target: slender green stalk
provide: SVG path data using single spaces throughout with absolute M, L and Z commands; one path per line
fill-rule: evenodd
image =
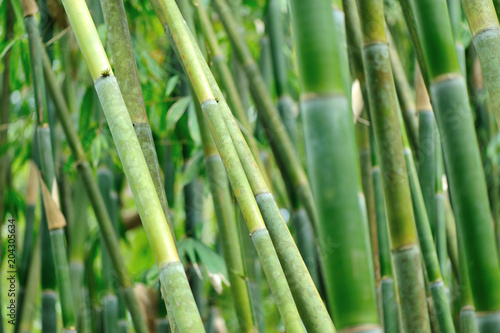
M 475 333 L 479 332 L 477 324 L 476 315 L 473 298 L 472 297 L 469 278 L 466 265 L 465 249 L 463 245 L 463 241 L 460 234 L 460 225 L 456 224 L 457 228 L 456 236 L 458 245 L 459 282 L 460 314 L 459 313 L 460 332 L 463 333 L 470 332 Z M 448 204 L 448 218 L 455 222 L 452 210 Z
M 252 190 L 242 165 L 232 141 L 223 114 L 232 117 L 223 97 L 215 96 L 210 83 L 213 77 L 208 78 L 207 75 L 210 71 L 194 39 L 185 25 L 176 4 L 171 0 L 167 0 L 160 2 L 152 1 L 153 6 L 175 49 L 187 75 L 190 79 L 194 91 L 200 104 L 222 158 L 236 197 L 245 218 L 249 231 L 262 263 L 270 286 L 286 329 L 290 331 L 303 332 L 303 327 L 277 255 L 255 200 L 251 194 Z M 252 154 L 248 154 L 247 158 L 253 160 Z M 234 118 L 232 118 L 233 124 L 236 124 Z M 215 93 L 219 96 L 219 90 Z
M 123 258 L 119 250 L 119 246 L 118 239 L 115 233 L 102 196 L 99 191 L 98 185 L 94 177 L 93 172 L 73 124 L 71 120 L 70 114 L 61 90 L 57 82 L 47 55 L 44 51 L 43 58 L 43 65 L 45 77 L 51 95 L 54 101 L 55 106 L 69 145 L 75 158 L 78 172 L 84 183 L 84 187 L 93 207 L 100 229 L 100 231 L 104 238 L 106 246 L 112 259 L 112 263 L 118 283 L 122 289 L 127 307 L 131 315 L 134 326 L 137 332 L 143 333 L 147 332 L 147 327 L 133 291 L 133 286 L 130 278 L 126 270 Z
M 463 8 L 473 37 L 473 41 L 481 66 L 485 85 L 487 89 L 492 110 L 497 121 L 497 126 L 500 126 L 500 58 L 498 55 L 500 52 L 500 27 L 499 23 L 492 0 L 462 0 Z
M 104 295 L 102 298 L 103 324 L 105 332 L 118 332 L 118 301 L 116 296 L 114 293 L 114 279 L 110 256 L 105 246 L 103 237 L 101 235 L 101 255 L 102 275 L 104 291 Z M 100 191 L 106 206 L 116 234 L 118 234 L 118 209 L 117 195 L 114 183 L 114 175 L 105 165 L 97 170 L 97 178 Z
M 32 328 L 33 316 L 35 312 L 36 304 L 36 297 L 40 283 L 41 265 L 41 233 L 38 233 L 38 235 L 33 246 L 31 258 L 25 287 L 23 307 L 19 309 L 22 315 L 18 318 L 19 322 L 16 322 L 19 333 L 32 333 Z
M 222 244 L 223 254 L 228 270 L 231 294 L 234 300 L 240 331 L 249 333 L 255 330 L 252 317 L 252 307 L 248 285 L 245 280 L 246 276 L 240 239 L 238 232 L 232 200 L 223 164 L 214 142 L 212 138 L 201 108 L 196 104 L 196 111 L 203 147 L 205 164 L 207 171 L 207 175 L 211 191 Z
M 152 178 L 169 227 L 172 234 L 174 234 L 173 224 L 170 217 L 168 204 L 155 147 L 150 125 L 148 120 L 136 63 L 133 52 L 132 44 L 126 15 L 123 2 L 122 0 L 100 0 L 106 26 L 109 45 L 113 59 L 115 74 L 137 136 Z
M 242 135 L 216 82 L 206 64 L 202 62 L 202 67 L 216 98 L 219 102 L 221 113 L 246 175 L 251 185 L 252 190 L 267 228 L 270 234 L 296 303 L 305 326 L 310 330 L 333 330 L 333 325 L 306 267 L 304 262 L 280 213 L 277 205 L 259 169 L 255 167 L 256 163 Z
M 425 276 L 428 287 L 428 301 L 433 311 L 430 311 L 436 322 L 436 328 L 441 332 L 455 332 L 448 297 L 445 288 L 439 261 L 431 230 L 426 208 L 424 200 L 424 196 L 420 186 L 421 182 L 418 177 L 413 156 L 402 125 L 404 148 L 404 153 L 408 170 L 409 179 L 415 216 L 416 227 L 424 264 L 425 268 Z M 420 150 L 424 147 L 420 145 Z M 434 194 L 431 199 L 434 200 Z
M 358 200 L 359 170 L 352 112 L 350 106 L 346 84 L 348 77 L 346 73 L 347 61 L 344 37 L 345 33 L 336 26 L 329 4 L 325 2 L 290 1 L 302 90 L 301 95 L 301 104 L 307 163 L 312 186 L 318 209 L 319 221 L 317 227 L 321 256 L 323 262 L 329 307 L 338 330 L 350 328 L 362 331 L 376 331 L 380 329 L 376 304 L 374 275 L 370 248 L 368 227 Z M 343 13 L 335 9 L 335 15 L 343 17 Z
M 35 98 L 35 103 L 37 114 L 37 138 L 40 168 L 47 186 L 52 190 L 55 180 L 55 175 L 54 156 L 52 148 L 51 131 L 47 124 L 47 105 L 45 87 L 43 76 L 42 60 L 40 56 L 41 49 L 39 41 L 40 37 L 38 28 L 35 16 L 38 12 L 38 8 L 35 2 L 27 0 L 22 2 L 26 28 L 27 32 L 28 30 L 30 50 L 32 74 L 34 86 Z M 55 294 L 56 281 L 50 236 L 47 227 L 47 219 L 44 211 L 42 211 L 41 232 L 41 239 L 42 265 L 44 272 L 41 277 L 42 291 L 42 332 L 48 332 L 55 331 L 57 322 L 56 313 L 56 292 Z
M 283 50 L 283 28 L 281 7 L 279 0 L 269 0 L 266 18 L 266 29 L 268 29 L 272 62 L 272 66 L 274 74 L 274 80 L 278 101 L 277 108 L 290 138 L 295 147 L 297 143 L 297 138 L 296 119 L 297 115 L 293 107 L 293 101 L 289 93 L 287 77 L 287 65 L 285 56 Z
M 436 223 L 435 204 L 436 170 L 436 162 L 437 156 L 436 151 L 436 147 L 438 143 L 437 138 L 437 131 L 433 112 L 422 77 L 418 68 L 418 64 L 416 64 L 415 77 L 416 105 L 419 121 L 419 134 L 418 138 L 419 142 L 418 158 L 418 175 L 419 181 L 432 234 L 435 238 L 436 232 Z
M 402 64 L 397 51 L 392 42 L 389 33 L 387 35 L 389 42 L 389 47 L 391 60 L 391 64 L 399 103 L 401 107 L 406 130 L 413 148 L 418 154 L 419 148 L 419 131 L 418 118 L 419 116 L 416 110 L 415 101 L 407 78 Z
M 196 231 L 197 227 L 202 220 L 202 214 L 204 194 L 203 182 L 197 177 L 196 177 L 184 186 L 184 202 L 186 218 L 185 223 L 185 233 L 187 237 L 197 238 Z M 203 282 L 198 275 L 191 263 L 191 267 L 186 270 L 187 277 L 195 300 L 199 311 L 203 314 L 206 314 L 206 301 L 203 294 Z M 187 156 L 185 156 L 185 161 L 187 160 Z
M 377 232 L 379 248 L 379 255 L 381 282 L 382 301 L 383 313 L 384 332 L 389 333 L 394 333 L 398 332 L 397 304 L 395 294 L 396 287 L 394 281 L 389 236 L 383 190 L 381 174 L 376 155 L 374 141 L 371 145 L 372 155 L 372 173 L 375 208 L 377 227 Z
M 255 61 L 245 41 L 238 32 L 239 30 L 238 25 L 228 6 L 224 0 L 215 0 L 214 4 L 227 32 L 237 56 L 245 71 L 247 78 L 249 81 L 251 93 L 256 104 L 257 110 L 265 128 L 266 134 L 286 183 L 290 188 L 290 192 L 294 192 L 296 197 L 301 201 L 315 227 L 318 223 L 318 219 L 312 192 L 305 173 L 301 165 L 291 140 L 272 101 L 261 74 Z
M 373 189 L 372 164 L 370 141 L 370 129 L 367 125 L 360 122 L 357 122 L 355 126 L 356 128 L 357 145 L 361 171 L 361 177 L 364 200 L 366 204 L 366 211 L 368 222 L 370 236 L 370 240 L 376 285 L 379 286 L 380 282 L 380 268 L 378 244 L 377 229 L 374 194 Z M 367 116 L 368 115 L 365 111 L 363 115 Z M 354 0 L 351 2 L 355 3 Z
M 73 293 L 72 297 L 74 302 L 74 306 L 76 318 L 76 323 L 77 331 L 81 332 L 85 332 L 85 316 L 86 312 L 84 297 L 84 267 L 85 253 L 84 249 L 88 234 L 88 200 L 86 192 L 79 189 L 84 188 L 82 177 L 78 177 L 73 197 L 74 207 L 74 221 L 69 227 L 69 266 L 71 282 Z
M 66 226 L 66 221 L 57 204 L 54 199 L 58 194 L 55 188 L 51 193 L 40 176 L 40 180 L 42 192 L 43 202 L 45 208 L 52 247 L 52 253 L 54 257 L 55 269 L 59 294 L 59 299 L 61 304 L 63 327 L 63 332 L 75 332 L 75 322 L 74 305 L 72 297 L 71 283 L 66 251 L 65 237 L 63 228 Z
M 266 172 L 254 137 L 251 135 L 252 129 L 248 121 L 246 113 L 240 98 L 240 94 L 232 77 L 225 57 L 219 44 L 207 13 L 202 3 L 197 0 L 192 0 L 193 5 L 196 9 L 202 32 L 206 40 L 211 52 L 213 67 L 220 81 L 219 81 L 224 91 L 226 91 L 226 98 L 229 106 L 235 117 L 242 126 L 242 131 L 256 161 L 265 178 L 267 184 L 271 184 L 269 177 Z
M 394 260 L 398 290 L 400 296 L 403 325 L 406 332 L 430 332 L 429 322 L 425 298 L 424 280 L 420 263 L 420 255 L 413 211 L 410 205 L 411 197 L 408 175 L 406 168 L 398 116 L 397 112 L 398 108 L 396 92 L 391 67 L 389 50 L 384 27 L 383 2 L 378 0 L 358 0 L 358 9 L 363 37 L 363 56 L 371 116 L 371 121 L 374 127 L 374 132 L 377 154 L 380 158 L 380 165 L 392 251 Z
M 418 1 L 402 0 L 403 8 L 406 12 L 406 17 L 413 17 L 415 22 L 407 21 L 416 33 L 412 41 L 418 54 L 422 56 L 418 63 L 424 63 L 428 86 L 442 142 L 452 200 L 456 218 L 461 227 L 466 260 L 472 293 L 478 316 L 480 331 L 491 333 L 489 321 L 497 321 L 498 330 L 500 330 L 500 271 L 499 262 L 496 252 L 494 235 L 491 220 L 491 211 L 489 206 L 485 178 L 482 166 L 465 82 L 460 73 L 460 68 L 453 42 L 453 38 L 449 20 L 441 14 L 447 10 L 445 0 L 422 0 Z M 432 29 L 424 28 L 419 22 L 425 22 L 426 27 L 436 27 Z M 482 321 L 486 325 L 482 328 Z
M 140 216 L 158 266 L 160 278 L 166 299 L 166 305 L 180 331 L 203 331 L 203 325 L 192 294 L 189 289 L 187 279 L 178 255 L 174 240 L 174 236 L 168 227 L 164 213 L 148 168 L 124 101 L 117 82 L 110 69 L 110 65 L 85 2 L 81 0 L 70 0 L 63 2 L 68 17 L 90 71 L 109 126 L 130 187 L 135 199 Z

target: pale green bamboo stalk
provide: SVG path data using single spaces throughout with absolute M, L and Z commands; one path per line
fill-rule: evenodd
M 250 300 L 249 287 L 245 280 L 246 274 L 244 265 L 240 239 L 236 223 L 236 217 L 223 164 L 212 137 L 202 111 L 198 104 L 195 105 L 203 148 L 205 164 L 207 171 L 207 176 L 212 194 L 213 201 L 223 249 L 223 254 L 228 270 L 231 294 L 233 298 L 239 325 L 241 332 L 249 333 L 254 332 L 255 328 L 253 324 L 252 311 L 252 305 Z
M 134 326 L 137 332 L 147 332 L 147 328 L 135 296 L 132 283 L 125 268 L 124 260 L 119 251 L 118 239 L 114 233 L 111 221 L 102 197 L 100 193 L 91 167 L 85 154 L 77 133 L 71 121 L 70 113 L 66 104 L 61 90 L 58 85 L 47 55 L 43 52 L 44 71 L 48 86 L 56 107 L 56 109 L 70 147 L 74 155 L 78 165 L 77 169 L 79 174 L 83 181 L 85 190 L 92 205 L 109 253 L 111 254 L 112 262 L 119 285 L 122 289 L 127 307 L 130 312 Z
M 256 161 L 265 178 L 267 184 L 271 186 L 271 182 L 262 161 L 256 141 L 252 134 L 252 129 L 248 121 L 246 113 L 241 101 L 239 92 L 233 79 L 223 52 L 218 42 L 210 20 L 202 3 L 197 0 L 191 0 L 197 12 L 203 35 L 206 40 L 211 53 L 213 67 L 217 74 L 222 87 L 226 92 L 226 98 L 232 112 L 242 127 L 242 131 Z
M 216 98 L 219 102 L 221 113 L 247 177 L 267 228 L 270 234 L 296 303 L 306 328 L 310 330 L 334 330 L 333 325 L 299 252 L 287 227 L 283 220 L 276 203 L 259 169 L 255 167 L 257 165 L 249 148 L 231 113 L 222 93 L 219 88 L 213 76 L 205 62 L 200 63 Z M 203 57 L 198 52 L 198 56 L 201 61 Z
M 264 125 L 267 137 L 272 148 L 277 162 L 287 185 L 304 206 L 314 226 L 318 224 L 318 218 L 312 192 L 306 175 L 302 167 L 292 143 L 270 96 L 258 67 L 247 45 L 241 35 L 238 33 L 239 29 L 238 25 L 228 6 L 224 0 L 215 0 L 214 4 L 218 12 L 227 32 L 237 56 L 244 69 L 250 85 L 250 89 L 260 117 Z
M 180 331 L 203 331 L 203 325 L 188 285 L 187 279 L 178 255 L 173 236 L 168 227 L 165 216 L 146 162 L 117 82 L 111 70 L 110 65 L 85 2 L 81 0 L 65 0 L 63 4 L 87 64 L 112 134 L 128 181 L 136 202 L 139 213 L 158 266 L 160 279 L 164 292 L 167 297 L 166 302 L 168 309 Z
M 191 84 L 208 122 L 220 154 L 222 158 L 236 197 L 246 220 L 253 241 L 263 265 L 271 290 L 274 296 L 284 324 L 287 330 L 301 332 L 303 327 L 281 266 L 256 202 L 252 195 L 250 185 L 232 142 L 222 114 L 222 109 L 211 88 L 209 80 L 206 76 L 210 71 L 194 39 L 185 24 L 177 6 L 173 0 L 165 0 L 160 2 L 152 1 L 153 8 L 169 36 L 187 75 L 190 79 Z M 247 158 L 252 158 L 251 153 Z M 228 111 L 227 104 L 224 104 Z
M 500 26 L 492 0 L 462 0 L 462 5 L 473 37 L 473 41 L 481 66 L 485 85 L 487 89 L 491 105 L 491 109 L 497 121 L 497 126 L 500 126 L 500 58 L 498 55 L 500 51 Z
M 122 0 L 100 0 L 107 31 L 108 42 L 114 62 L 114 69 L 116 77 L 142 150 L 158 196 L 168 224 L 172 234 L 174 234 L 173 226 L 169 212 L 168 204 L 153 138 L 150 125 L 147 116 L 139 76 L 135 59 L 126 15 L 123 2 Z

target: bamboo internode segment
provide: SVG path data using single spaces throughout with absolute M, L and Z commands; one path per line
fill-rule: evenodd
M 462 5 L 472 34 L 475 36 L 484 31 L 487 30 L 498 28 L 500 27 L 498 18 L 495 11 L 495 8 L 491 0 L 462 0 Z
M 70 23 L 83 55 L 87 63 L 89 70 L 94 82 L 104 75 L 113 75 L 111 67 L 94 25 L 89 11 L 85 1 L 77 0 L 64 0 L 62 1 L 69 19 Z
M 38 5 L 37 4 L 35 0 L 22 0 L 21 3 L 23 14 L 25 18 L 31 16 L 35 16 L 39 11 Z
M 148 169 L 124 102 L 115 77 L 101 77 L 95 84 L 98 95 L 115 142 L 117 142 L 117 149 L 133 194 L 136 201 L 138 210 L 159 268 L 170 262 L 178 261 L 179 259 L 173 238 L 167 223 L 153 183 L 150 174 L 143 171 Z

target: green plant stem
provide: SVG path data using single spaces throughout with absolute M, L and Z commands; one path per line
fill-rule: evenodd
M 391 44 L 391 38 L 388 33 L 389 46 L 392 70 L 399 102 L 402 112 L 406 130 L 413 149 L 418 153 L 419 149 L 419 129 L 418 118 L 419 116 L 416 110 L 415 101 L 407 78 L 402 64 L 397 51 L 392 42 Z
M 220 110 L 228 131 L 251 187 L 258 206 L 275 247 L 286 277 L 305 326 L 310 330 L 333 330 L 333 325 L 306 267 L 304 262 L 280 213 L 277 205 L 259 169 L 255 167 L 256 163 L 246 142 L 240 131 L 218 86 L 206 63 L 202 62 L 202 66 L 216 99 L 219 101 Z M 199 53 L 199 59 L 203 59 Z
M 256 202 L 252 195 L 252 191 L 244 170 L 230 136 L 222 112 L 230 112 L 223 99 L 225 109 L 223 111 L 213 94 L 209 80 L 206 76 L 209 70 L 194 39 L 185 25 L 176 4 L 171 0 L 166 0 L 161 2 L 152 2 L 158 17 L 170 38 L 187 75 L 190 79 L 193 89 L 200 104 L 222 158 L 237 200 L 245 218 L 252 238 L 264 267 L 265 272 L 286 329 L 293 331 L 303 331 L 303 327 L 282 269 Z M 253 238 L 257 232 L 259 236 L 258 242 Z M 247 158 L 254 159 L 250 153 Z
M 224 258 L 228 268 L 229 280 L 231 287 L 231 294 L 234 300 L 235 307 L 239 325 L 241 332 L 254 332 L 254 328 L 252 316 L 252 305 L 250 301 L 250 295 L 248 287 L 244 277 L 246 276 L 240 239 L 238 232 L 232 200 L 225 172 L 223 163 L 218 153 L 202 111 L 197 103 L 195 107 L 201 135 L 208 180 L 212 194 L 213 201 L 222 244 Z
M 108 76 L 105 72 L 110 69 L 110 65 L 85 2 L 81 0 L 70 0 L 63 3 L 85 59 L 94 80 L 95 87 L 110 129 L 139 213 L 159 270 L 160 277 L 171 277 L 172 280 L 162 279 L 162 285 L 167 307 L 180 331 L 203 331 L 203 325 L 190 289 L 185 287 L 188 283 L 184 270 L 179 270 L 178 265 L 182 268 L 175 244 L 174 237 L 167 224 L 165 216 L 146 162 L 136 135 L 116 79 L 112 73 Z M 179 285 L 173 284 L 174 279 Z
M 36 309 L 36 298 L 40 282 L 41 266 L 41 233 L 38 233 L 38 235 L 33 246 L 31 258 L 25 287 L 23 307 L 19 309 L 22 313 L 18 319 L 21 320 L 17 324 L 19 328 L 18 329 L 20 333 L 28 333 L 32 332 L 33 317 Z
M 216 9 L 219 14 L 237 56 L 244 70 L 250 85 L 250 90 L 257 107 L 257 110 L 265 128 L 266 134 L 286 183 L 289 188 L 289 192 L 295 192 L 293 198 L 298 198 L 306 210 L 314 226 L 316 227 L 318 219 L 312 192 L 305 173 L 301 165 L 290 138 L 272 101 L 261 74 L 255 61 L 246 43 L 239 33 L 239 29 L 234 17 L 230 9 L 224 0 L 216 0 L 214 3 Z
M 169 211 L 167 199 L 163 185 L 163 181 L 149 121 L 148 120 L 136 63 L 133 52 L 132 44 L 123 2 L 122 0 L 101 0 L 101 4 L 108 37 L 108 42 L 114 62 L 114 69 L 116 77 L 142 150 L 150 173 L 154 183 L 156 191 L 166 218 L 171 233 L 174 234 L 174 230 Z
M 380 158 L 380 166 L 393 256 L 395 265 L 396 277 L 401 304 L 403 326 L 406 332 L 430 332 L 425 296 L 424 280 L 420 263 L 420 255 L 413 211 L 409 206 L 411 197 L 408 175 L 406 168 L 398 116 L 395 112 L 398 108 L 396 92 L 391 68 L 389 50 L 384 28 L 383 1 L 358 0 L 358 9 L 363 37 L 363 58 L 367 83 L 371 120 L 374 127 L 374 132 L 377 154 Z
M 226 92 L 226 96 L 227 102 L 233 114 L 243 128 L 242 131 L 256 161 L 265 179 L 267 184 L 271 185 L 269 177 L 265 171 L 264 165 L 255 139 L 252 135 L 252 129 L 248 121 L 246 113 L 240 98 L 240 94 L 232 77 L 225 57 L 219 44 L 207 13 L 202 3 L 197 0 L 191 0 L 197 12 L 199 21 L 201 25 L 203 35 L 206 40 L 211 52 L 213 67 L 220 81 L 221 86 Z
M 76 332 L 75 325 L 74 302 L 73 304 L 70 276 L 66 252 L 66 248 L 64 232 L 63 228 L 57 228 L 50 231 L 52 247 L 56 269 L 57 282 L 58 282 L 59 297 L 61 305 L 63 326 L 63 332 Z
M 473 38 L 473 43 L 481 65 L 485 85 L 487 89 L 491 105 L 491 109 L 497 121 L 497 126 L 500 126 L 500 57 L 498 57 L 500 50 L 500 27 L 492 0 L 482 0 L 476 1 L 466 0 L 462 0 L 463 7 Z
M 489 206 L 485 178 L 482 166 L 465 82 L 460 73 L 460 68 L 454 46 L 450 22 L 440 14 L 446 10 L 446 2 L 442 0 L 435 1 L 423 0 L 418 1 L 402 0 L 405 17 L 414 17 L 413 21 L 407 20 L 408 25 L 416 32 L 412 39 L 414 47 L 421 56 L 419 63 L 424 65 L 430 95 L 440 133 L 455 216 L 462 229 L 463 241 L 471 288 L 476 310 L 484 315 L 477 316 L 487 321 L 496 317 L 500 327 L 500 268 L 495 249 L 495 241 L 491 221 L 491 211 Z M 427 27 L 432 25 L 435 29 L 424 29 L 419 22 L 425 22 Z M 490 332 L 486 326 L 483 332 Z
M 43 51 L 44 74 L 60 120 L 71 150 L 75 158 L 78 172 L 83 181 L 87 196 L 90 200 L 100 228 L 100 231 L 104 238 L 106 246 L 111 257 L 113 266 L 118 283 L 122 289 L 127 307 L 131 315 L 134 326 L 137 332 L 146 333 L 147 329 L 145 321 L 133 292 L 133 286 L 130 278 L 126 270 L 123 258 L 119 250 L 119 246 L 118 239 L 115 233 L 102 196 L 99 191 L 98 185 L 94 177 L 93 172 L 73 124 L 71 120 L 70 114 L 61 90 L 58 85 L 47 55 Z
M 375 288 L 372 258 L 370 249 L 368 225 L 359 198 L 361 185 L 352 112 L 347 95 L 350 91 L 348 83 L 349 79 L 345 41 L 343 25 L 335 22 L 343 19 L 343 11 L 335 9 L 332 17 L 331 7 L 325 2 L 319 5 L 312 2 L 290 1 L 291 7 L 295 39 L 298 53 L 298 63 L 301 77 L 301 104 L 307 164 L 318 209 L 319 221 L 317 232 L 330 311 L 338 329 L 342 330 L 348 328 L 364 331 L 374 331 L 381 330 L 376 305 Z M 361 202 L 364 207 L 364 198 L 361 192 Z M 336 244 L 334 249 L 332 243 Z

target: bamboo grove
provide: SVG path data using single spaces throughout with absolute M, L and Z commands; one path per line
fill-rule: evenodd
M 0 300 L 0 332 L 89 332 L 96 333 L 231 332 L 500 333 L 500 0 L 130 0 L 0 0 Z

